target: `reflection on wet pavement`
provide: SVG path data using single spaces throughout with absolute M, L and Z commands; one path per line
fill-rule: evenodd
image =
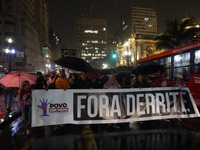
M 33 150 L 47 149 L 50 150 L 56 149 L 79 150 L 147 150 L 187 150 L 196 150 L 196 147 L 200 147 L 200 133 L 196 132 L 192 132 L 181 128 L 169 128 L 167 129 L 153 129 L 149 130 L 147 129 L 143 130 L 121 131 L 115 131 L 104 133 L 105 134 L 99 133 L 94 133 L 78 134 L 64 133 L 61 135 L 52 136 L 40 138 L 35 139 L 31 145 L 30 149 Z

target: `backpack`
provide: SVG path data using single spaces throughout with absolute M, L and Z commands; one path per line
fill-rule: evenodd
M 57 75 L 54 79 L 53 83 L 50 83 L 48 87 L 48 89 L 56 89 L 56 87 L 55 83 L 58 77 Z

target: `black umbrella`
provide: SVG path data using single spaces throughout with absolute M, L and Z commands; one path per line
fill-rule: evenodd
M 116 74 L 119 74 L 117 75 L 122 74 L 131 74 L 131 71 L 135 68 L 132 66 L 119 66 L 115 68 Z
M 159 63 L 147 61 L 146 62 L 142 62 L 137 65 L 131 72 L 134 74 L 141 74 L 145 75 L 155 73 L 163 69 L 164 68 L 163 66 L 158 64 Z
M 91 70 L 92 70 L 92 66 L 87 62 L 80 58 L 79 58 L 72 56 L 65 56 L 67 57 L 62 57 L 54 61 L 57 64 L 63 67 L 78 71 L 82 71 L 87 72 Z

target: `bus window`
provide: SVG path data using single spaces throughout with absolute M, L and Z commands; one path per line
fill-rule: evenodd
M 198 51 L 195 51 L 195 57 L 194 61 L 195 65 L 199 63 L 200 63 L 200 50 L 196 50 Z
M 178 68 L 174 68 L 173 71 L 173 77 L 177 77 L 181 79 L 182 80 L 186 81 L 190 79 L 190 68 L 188 67 L 176 67 Z
M 160 65 L 162 65 L 166 68 L 170 68 L 171 66 L 171 57 L 164 57 L 166 58 L 161 58 L 160 61 Z
M 167 74 L 166 78 L 167 80 L 171 80 L 171 69 L 166 69 Z
M 179 54 L 174 56 L 174 67 L 178 67 L 190 65 L 190 53 L 185 53 L 183 54 Z
M 174 63 L 173 73 L 173 77 L 177 77 L 185 81 L 189 80 L 190 78 L 190 53 L 182 53 L 184 54 L 179 54 L 174 56 L 174 61 L 173 65 Z
M 195 51 L 194 66 L 195 64 L 194 69 L 195 71 L 194 72 L 198 74 L 200 74 L 200 50 L 199 50 Z

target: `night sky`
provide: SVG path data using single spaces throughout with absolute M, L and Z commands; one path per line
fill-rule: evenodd
M 165 25 L 164 21 L 167 19 L 181 19 L 185 17 L 194 17 L 200 21 L 200 0 L 49 0 L 49 15 L 50 27 L 60 36 L 62 41 L 66 46 L 65 48 L 75 48 L 75 18 L 83 15 L 87 17 L 89 16 L 94 17 L 99 17 L 107 20 L 108 28 L 108 33 L 114 34 L 119 28 L 119 22 L 120 16 L 126 12 L 132 6 L 144 7 L 149 8 L 155 8 L 157 12 L 158 22 L 158 33 L 165 31 Z

